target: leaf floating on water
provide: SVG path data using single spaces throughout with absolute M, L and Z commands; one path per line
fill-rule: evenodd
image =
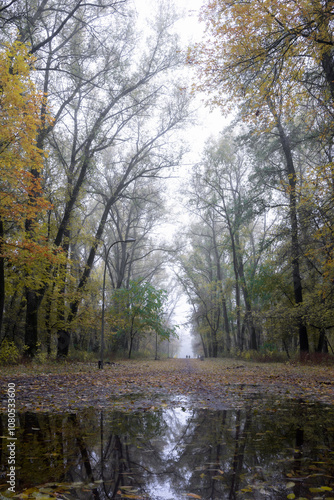
M 192 498 L 199 499 L 201 500 L 202 498 L 202 497 L 196 494 L 190 493 L 186 493 L 182 495 L 188 497 Z
M 65 486 L 75 489 L 73 488 L 79 488 L 87 485 L 85 484 L 87 483 L 81 482 L 74 482 L 72 483 L 64 483 L 64 487 Z
M 295 483 L 291 481 L 287 483 L 286 486 L 287 489 L 293 488 L 295 485 Z
M 34 487 L 27 489 L 20 493 L 21 494 L 16 495 L 16 498 L 23 499 L 32 498 L 34 497 L 34 493 L 36 493 L 38 492 L 38 488 Z
M 320 493 L 326 491 L 333 491 L 333 488 L 325 486 L 320 486 L 322 487 L 313 487 L 309 488 L 309 491 L 312 493 Z
M 287 495 L 287 499 L 290 500 L 294 500 L 296 497 L 294 493 L 289 493 L 291 494 Z

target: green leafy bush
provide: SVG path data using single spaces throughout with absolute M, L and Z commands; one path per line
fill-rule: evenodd
M 47 352 L 43 351 L 40 349 L 39 348 L 36 354 L 33 359 L 33 363 L 40 364 L 44 364 L 48 362 L 48 357 Z
M 17 364 L 19 360 L 19 352 L 14 342 L 11 342 L 6 339 L 4 339 L 0 347 L 0 365 L 10 365 Z

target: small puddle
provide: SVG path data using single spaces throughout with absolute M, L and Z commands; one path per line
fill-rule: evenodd
M 0 414 L 1 435 L 0 448 L 1 481 L 0 490 L 2 497 L 10 497 L 7 480 L 13 479 L 15 486 L 15 498 L 65 499 L 111 499 L 174 500 L 192 498 L 207 500 L 238 499 L 334 499 L 334 407 L 295 401 L 282 401 L 266 399 L 254 405 L 249 401 L 244 408 L 214 411 L 206 409 L 191 410 L 184 406 L 172 408 L 149 408 L 139 411 L 99 411 L 91 409 L 75 413 L 20 413 L 16 414 L 15 451 L 11 453 L 7 429 L 7 415 Z M 11 458 L 15 465 L 10 469 Z

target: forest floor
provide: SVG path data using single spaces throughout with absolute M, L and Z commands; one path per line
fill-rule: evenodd
M 35 411 L 62 412 L 75 411 L 90 407 L 97 409 L 152 410 L 162 407 L 173 407 L 222 409 L 243 407 L 248 400 L 254 406 L 265 397 L 280 399 L 300 399 L 306 402 L 320 402 L 334 406 L 334 367 L 285 363 L 257 363 L 226 359 L 169 359 L 158 361 L 120 361 L 107 366 L 102 370 L 98 370 L 97 365 L 92 363 L 73 363 L 38 365 L 28 365 L 8 368 L 5 375 L 0 375 L 1 411 L 7 411 L 7 393 L 8 383 L 15 383 L 17 411 Z

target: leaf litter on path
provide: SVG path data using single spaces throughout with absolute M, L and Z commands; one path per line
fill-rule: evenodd
M 16 411 L 70 411 L 93 407 L 97 409 L 116 409 L 149 411 L 164 407 L 174 407 L 220 409 L 242 407 L 249 398 L 255 403 L 267 395 L 282 398 L 297 398 L 309 402 L 320 402 L 332 405 L 334 401 L 334 367 L 308 366 L 296 364 L 242 362 L 229 359 L 207 359 L 203 361 L 195 359 L 169 359 L 158 361 L 124 361 L 111 365 L 106 365 L 105 370 L 98 370 L 96 365 L 70 364 L 55 366 L 43 366 L 43 372 L 34 373 L 34 366 L 27 367 L 22 371 L 12 369 L 10 375 L 0 376 L 2 400 L 2 412 L 7 410 L 7 393 L 8 383 L 15 383 L 16 391 Z

